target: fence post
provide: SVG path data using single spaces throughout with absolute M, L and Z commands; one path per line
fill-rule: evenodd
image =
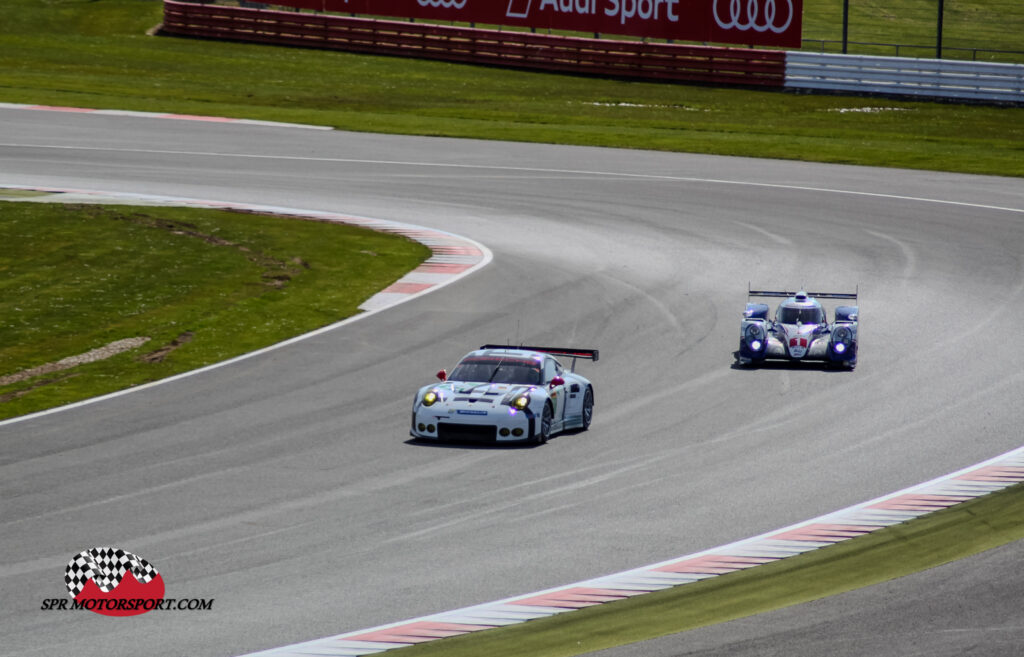
M 847 54 L 848 28 L 849 0 L 844 0 L 843 5 L 842 28 L 842 54 Z

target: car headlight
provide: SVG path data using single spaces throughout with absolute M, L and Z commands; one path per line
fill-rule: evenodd
M 745 332 L 746 341 L 752 350 L 759 351 L 763 345 L 763 335 L 761 326 L 758 324 L 749 324 L 746 329 Z
M 849 345 L 852 340 L 852 331 L 846 327 L 839 327 L 835 332 L 833 336 L 833 342 L 837 344 Z
M 423 405 L 428 407 L 433 405 L 437 401 L 439 397 L 435 391 L 432 390 L 425 393 L 423 397 Z
M 512 405 L 515 408 L 519 410 L 524 410 L 529 406 L 530 400 L 528 396 L 519 396 L 513 400 Z

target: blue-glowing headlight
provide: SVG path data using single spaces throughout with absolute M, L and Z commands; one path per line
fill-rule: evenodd
M 846 350 L 846 345 L 841 342 L 836 344 L 835 343 L 834 350 L 836 353 L 841 354 L 845 352 Z
M 750 346 L 753 351 L 757 351 L 761 350 L 762 344 L 760 340 L 754 340 L 754 341 L 750 343 Z

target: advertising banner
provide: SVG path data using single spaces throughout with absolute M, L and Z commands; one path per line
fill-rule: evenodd
M 325 11 L 446 22 L 474 23 L 688 41 L 797 48 L 801 45 L 802 17 L 802 0 L 276 0 L 273 4 Z

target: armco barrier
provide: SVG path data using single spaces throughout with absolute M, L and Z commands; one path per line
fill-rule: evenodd
M 490 30 L 320 14 L 209 5 L 165 0 L 162 32 L 176 35 L 434 59 L 479 64 L 603 76 L 782 88 L 785 76 L 785 53 L 781 51 L 728 48 L 567 37 L 525 32 Z
M 1024 102 L 1024 65 L 947 60 L 789 52 L 786 55 L 786 88 L 847 92 L 989 101 Z

